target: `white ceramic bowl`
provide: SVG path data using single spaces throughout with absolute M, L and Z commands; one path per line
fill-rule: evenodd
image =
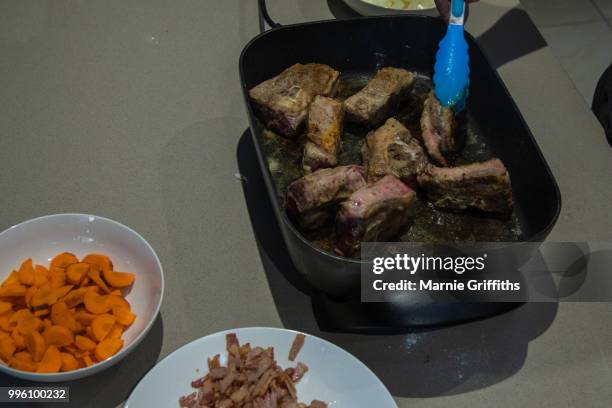
M 116 355 L 102 362 L 75 371 L 45 374 L 34 373 L 17 370 L 9 367 L 0 360 L 0 371 L 16 377 L 33 381 L 48 382 L 68 381 L 86 377 L 101 371 L 117 363 L 130 353 L 143 339 L 152 326 L 159 312 L 164 290 L 164 281 L 162 267 L 156 253 L 146 240 L 135 231 L 113 220 L 92 215 L 78 214 L 56 214 L 33 219 L 14 226 L 0 233 L 0 281 L 2 281 L 27 258 L 32 258 L 35 264 L 48 265 L 51 258 L 61 252 L 73 252 L 79 259 L 90 253 L 101 253 L 110 257 L 116 270 L 133 272 L 136 276 L 135 283 L 126 297 L 137 317 L 135 322 L 123 333 L 124 346 Z
M 296 334 L 294 331 L 276 328 L 240 328 L 217 333 L 196 340 L 180 348 L 158 363 L 140 382 L 132 392 L 124 408 L 159 407 L 178 407 L 178 399 L 195 391 L 190 385 L 193 380 L 201 377 L 208 372 L 206 359 L 220 353 L 222 364 L 226 364 L 226 333 L 235 333 L 241 344 L 249 343 L 253 346 L 274 347 L 276 360 L 281 367 L 285 368 L 295 366 L 296 362 L 289 362 L 288 353 Z M 352 355 L 335 345 L 322 339 L 306 334 L 306 341 L 296 360 L 307 365 L 309 370 L 296 386 L 298 400 L 308 403 L 315 399 L 327 402 L 330 408 L 359 407 L 397 408 L 395 401 L 383 384 L 370 369 Z
M 419 14 L 437 17 L 439 14 L 435 6 L 431 8 L 414 10 L 394 9 L 383 7 L 360 0 L 344 0 L 345 3 L 351 8 L 358 13 L 365 16 L 385 15 L 394 14 Z

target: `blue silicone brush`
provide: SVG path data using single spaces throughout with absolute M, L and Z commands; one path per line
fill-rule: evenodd
M 449 22 L 446 35 L 439 44 L 439 49 L 436 55 L 436 62 L 434 68 L 434 78 L 435 94 L 443 106 L 452 107 L 457 114 L 464 109 L 469 90 L 469 76 L 470 72 L 469 65 L 468 46 L 464 34 L 464 28 L 465 4 L 464 0 L 452 0 Z

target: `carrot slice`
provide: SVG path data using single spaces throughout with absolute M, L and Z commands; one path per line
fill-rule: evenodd
M 18 370 L 31 372 L 35 372 L 38 366 L 37 364 L 31 361 L 27 361 L 17 358 L 14 357 L 9 360 L 9 365 L 10 367 Z
M 96 346 L 96 342 L 87 337 L 77 335 L 75 338 L 75 344 L 78 349 L 84 351 L 90 351 L 94 350 Z
M 47 283 L 38 288 L 31 297 L 29 301 L 30 307 L 34 308 L 38 308 L 43 306 L 47 306 L 52 292 L 52 287 L 51 289 L 50 283 Z
M 63 326 L 55 325 L 45 329 L 42 335 L 45 340 L 46 344 L 50 345 L 54 345 L 59 347 L 68 346 L 74 342 L 74 336 L 72 332 L 67 328 Z
M 103 290 L 107 293 L 111 293 L 111 290 L 106 284 L 102 278 L 100 274 L 101 273 L 100 268 L 97 264 L 92 264 L 88 272 L 88 277 L 97 285 Z
M 84 364 L 88 367 L 93 365 L 94 364 L 89 354 L 90 353 L 85 353 L 82 357 Z
M 37 369 L 37 373 L 54 373 L 59 372 L 62 364 L 60 352 L 56 346 L 52 345 L 47 348 L 44 354 L 42 359 Z
M 79 368 L 79 364 L 75 357 L 71 354 L 70 353 L 60 352 L 61 364 L 61 371 L 70 371 L 75 370 Z
M 37 331 L 33 331 L 24 335 L 26 346 L 28 351 L 31 355 L 34 361 L 38 362 L 42 359 L 44 354 L 46 350 L 46 346 L 45 341 L 41 334 Z
M 52 322 L 49 318 L 45 318 L 44 320 L 43 318 L 43 325 L 46 327 L 50 327 L 54 324 Z
M 77 327 L 76 320 L 62 299 L 53 305 L 51 309 L 51 319 L 53 324 L 63 326 L 72 331 L 76 331 Z
M 68 293 L 63 299 L 63 300 L 69 308 L 73 308 L 83 303 L 85 292 L 86 294 L 87 290 L 88 289 L 80 287 L 82 288 L 75 289 Z
M 22 263 L 18 271 L 19 281 L 24 285 L 34 285 L 34 269 L 31 257 Z
M 21 334 L 26 334 L 39 329 L 42 325 L 42 321 L 36 317 L 31 313 L 29 309 L 21 309 L 14 313 L 10 320 L 12 322 L 16 322 L 17 324 L 16 328 L 18 329 Z
M 98 265 L 102 271 L 107 270 L 113 270 L 113 266 L 112 262 L 108 256 L 100 254 L 90 254 L 83 258 L 82 262 Z
M 8 285 L 1 287 L 0 288 L 0 296 L 4 297 L 5 296 L 9 297 L 24 296 L 26 291 L 26 287 L 20 284 L 8 284 Z
M 49 296 L 48 300 L 48 304 L 51 305 L 57 302 L 57 300 L 62 298 L 67 294 L 68 294 L 73 287 L 73 285 L 65 285 L 52 290 Z
M 65 252 L 58 255 L 52 259 L 50 265 L 50 269 L 57 267 L 61 268 L 65 268 L 74 263 L 78 263 L 78 259 L 73 253 Z
M 1 315 L 7 312 L 12 311 L 12 303 L 8 302 L 0 301 L 0 315 Z
M 34 286 L 39 287 L 49 282 L 49 272 L 47 268 L 42 265 L 36 265 L 34 269 Z
M 96 317 L 93 321 L 91 325 L 91 331 L 93 335 L 93 338 L 99 342 L 105 339 L 112 329 L 116 321 L 115 317 L 111 315 L 107 314 L 103 314 Z
M 66 269 L 66 277 L 70 283 L 76 285 L 81 283 L 83 279 L 87 274 L 90 269 L 90 264 L 82 262 L 78 262 L 80 263 L 76 263 L 69 265 Z
M 1 286 L 6 286 L 20 284 L 19 275 L 18 277 L 18 272 L 13 270 L 9 276 L 3 281 Z
M 123 341 L 118 338 L 110 338 L 102 341 L 97 345 L 94 354 L 98 361 L 102 361 L 107 359 L 111 357 L 117 353 L 121 349 L 123 345 Z
M 0 356 L 3 360 L 8 361 L 13 355 L 17 348 L 12 338 L 4 333 L 0 335 Z
M 110 304 L 106 300 L 106 296 L 102 296 L 92 291 L 88 291 L 84 297 L 84 304 L 86 309 L 90 312 L 96 314 L 100 314 L 107 313 L 111 308 Z
M 52 267 L 49 271 L 49 282 L 52 289 L 55 289 L 64 286 L 66 283 L 66 277 L 65 270 L 61 268 L 57 267 Z
M 133 273 L 125 272 L 115 272 L 111 270 L 104 270 L 104 268 L 102 272 L 105 280 L 108 284 L 115 288 L 126 288 L 132 285 L 135 279 L 135 275 Z
M 76 320 L 83 325 L 90 325 L 92 322 L 97 316 L 96 314 L 92 314 L 85 311 L 80 311 L 75 314 L 75 316 Z
M 106 297 L 107 304 L 108 302 L 112 309 L 112 307 L 120 307 L 124 308 L 128 310 L 131 310 L 131 306 L 128 301 L 124 298 L 123 297 L 111 294 Z
M 117 322 L 124 326 L 130 326 L 134 321 L 136 319 L 136 315 L 129 310 L 123 307 L 117 306 L 112 306 L 112 315 L 116 318 Z
M 22 334 L 15 328 L 11 334 L 11 336 L 17 348 L 18 349 L 22 349 L 26 347 L 25 342 L 25 340 Z
M 28 308 L 32 307 L 30 303 L 31 300 L 33 296 L 37 291 L 37 287 L 33 286 L 29 286 L 31 287 L 28 287 L 24 296 L 24 298 L 26 305 Z
M 0 329 L 8 333 L 12 332 L 15 328 L 16 328 L 17 324 L 15 321 L 11 321 L 11 318 L 14 313 L 10 311 L 0 315 Z
M 30 353 L 26 351 L 19 351 L 19 352 L 14 353 L 13 358 L 21 359 L 20 360 L 32 362 L 32 357 Z
M 118 323 L 116 323 L 113 327 L 113 328 L 109 333 L 107 336 L 107 338 L 121 338 L 122 335 L 125 328 L 124 327 L 124 326 Z

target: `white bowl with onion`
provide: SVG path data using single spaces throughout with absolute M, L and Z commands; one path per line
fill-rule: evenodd
M 432 16 L 439 16 L 434 0 L 344 0 L 347 5 L 360 14 L 368 16 L 377 15 L 400 14 L 420 14 Z

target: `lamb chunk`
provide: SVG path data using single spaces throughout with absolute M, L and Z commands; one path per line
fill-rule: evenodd
M 290 361 L 294 361 L 301 350 L 305 342 L 305 335 L 301 333 L 298 333 L 294 339 L 289 353 L 288 358 Z
M 321 401 L 315 400 L 313 400 L 310 405 L 310 408 L 327 408 L 327 404 Z
M 390 116 L 409 95 L 414 79 L 414 75 L 410 72 L 406 70 L 397 68 L 388 67 L 380 70 L 375 75 L 362 90 L 347 99 L 344 103 L 347 119 L 349 121 L 372 127 L 377 126 Z
M 304 173 L 310 173 L 321 168 L 334 167 L 337 165 L 337 156 L 339 148 L 343 125 L 344 111 L 342 103 L 333 99 L 320 96 L 316 96 L 309 109 L 307 142 L 304 150 L 303 161 Z
M 418 177 L 418 182 L 427 192 L 429 200 L 437 207 L 458 210 L 463 210 L 471 208 L 489 212 L 496 212 L 503 213 L 510 212 L 513 206 L 512 189 L 509 173 L 503 164 L 499 159 L 492 159 L 485 162 L 456 167 L 443 168 L 430 166 Z
M 337 238 L 335 250 L 338 254 L 351 257 L 356 257 L 360 256 L 361 242 L 372 242 L 389 240 L 394 238 L 408 222 L 410 217 L 410 209 L 416 198 L 416 193 L 410 188 L 393 176 L 387 175 L 372 185 L 361 189 L 352 194 L 346 201 L 341 204 L 336 221 L 336 234 Z
M 256 112 L 267 128 L 275 131 L 284 136 L 294 138 L 302 129 L 307 117 L 310 104 L 317 95 L 333 97 L 337 90 L 340 73 L 327 65 L 311 63 L 309 64 L 296 64 L 290 67 L 277 76 L 261 83 L 250 90 L 249 94 Z
M 298 222 L 304 229 L 315 229 L 321 226 L 331 218 L 331 212 L 337 204 L 349 197 L 352 193 L 366 185 L 363 166 L 349 165 L 334 168 L 322 169 L 301 178 L 290 184 L 287 190 L 287 210 L 290 216 Z
M 386 175 L 392 175 L 406 183 L 415 183 L 417 175 L 428 163 L 424 152 L 417 140 L 413 138 L 409 130 L 392 117 L 380 128 L 367 135 L 363 150 L 364 165 L 367 169 L 367 178 L 370 183 L 377 181 Z
M 453 110 L 449 107 L 443 107 L 432 90 L 424 103 L 423 112 L 421 118 L 421 126 L 423 143 L 430 157 L 438 164 L 442 166 L 448 166 L 448 161 L 444 155 L 455 150 L 455 144 L 454 133 L 457 126 L 454 116 Z

